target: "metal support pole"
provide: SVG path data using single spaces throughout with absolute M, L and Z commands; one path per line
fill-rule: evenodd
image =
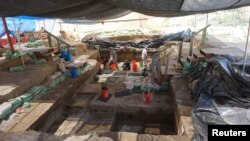
M 208 14 L 207 12 L 206 19 L 206 27 L 208 24 Z
M 78 39 L 80 39 L 80 33 L 79 28 L 79 24 L 77 24 L 77 31 Z
M 4 26 L 5 32 L 7 36 L 9 43 L 11 51 L 14 52 L 14 48 L 11 40 L 8 28 L 5 17 L 2 17 L 2 21 Z
M 195 15 L 195 31 L 197 28 L 197 18 L 195 13 L 194 17 Z
M 16 35 L 19 48 L 20 49 L 21 48 L 20 43 L 20 39 L 21 41 L 20 37 L 20 33 L 17 29 L 14 17 L 13 20 L 13 22 L 15 30 Z M 21 53 L 21 57 L 23 68 L 25 68 L 25 65 L 24 60 L 22 55 Z
M 45 20 L 43 20 L 43 25 L 44 25 L 43 29 L 47 29 L 46 28 Z
M 203 32 L 204 36 L 203 34 L 204 38 L 203 44 L 204 42 L 203 46 L 204 44 L 204 48 L 205 48 L 207 44 L 206 41 L 207 35 L 206 37 L 207 31 L 207 27 Z M 208 26 L 208 17 L 209 19 L 208 14 L 207 12 L 206 22 L 206 26 Z
M 250 25 L 250 19 L 249 17 L 249 22 L 248 31 L 246 43 L 244 57 L 243 70 L 245 73 L 245 68 L 247 57 L 248 41 L 249 39 Z
M 190 56 L 194 55 L 193 54 L 193 45 L 194 39 L 194 35 L 192 35 L 190 41 L 189 55 Z
M 53 25 L 51 31 L 52 34 L 56 21 L 56 20 L 54 20 Z
M 60 31 L 62 31 L 62 25 L 60 21 L 59 23 L 60 27 Z
M 142 23 L 141 18 L 141 14 L 139 14 L 140 22 L 140 30 L 142 27 Z

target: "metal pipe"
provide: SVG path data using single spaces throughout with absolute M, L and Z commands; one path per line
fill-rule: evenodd
M 2 17 L 2 21 L 4 26 L 5 32 L 7 36 L 9 43 L 11 51 L 14 52 L 14 48 L 11 40 L 8 28 L 5 17 Z
M 20 42 L 21 38 L 20 40 L 20 32 L 18 31 L 16 25 L 15 20 L 13 17 L 13 22 L 15 30 L 15 31 L 17 38 L 19 49 L 21 49 Z M 25 65 L 24 60 L 22 54 L 20 54 L 22 62 L 23 68 L 25 68 Z
M 46 28 L 45 20 L 43 20 L 43 25 L 44 25 L 43 29 L 47 29 Z
M 249 39 L 250 25 L 250 19 L 249 17 L 249 22 L 248 31 L 246 43 L 244 55 L 244 59 L 243 68 L 243 72 L 245 72 L 245 68 L 247 57 L 248 41 Z
M 197 18 L 195 13 L 194 17 L 195 15 L 195 31 L 197 28 Z
M 206 27 L 208 24 L 208 14 L 207 12 L 206 19 Z

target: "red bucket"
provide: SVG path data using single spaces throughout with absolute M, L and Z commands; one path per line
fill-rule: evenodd
M 101 92 L 101 96 L 104 98 L 109 98 L 109 90 L 107 89 L 102 89 Z
M 137 64 L 133 64 L 132 67 L 132 68 L 134 72 L 138 72 L 138 68 Z
M 152 100 L 152 98 L 153 94 L 151 93 L 144 93 L 144 102 L 147 104 L 151 104 Z

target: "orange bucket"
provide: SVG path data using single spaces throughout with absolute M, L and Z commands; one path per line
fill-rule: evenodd
M 0 39 L 1 41 L 1 45 L 7 45 L 8 41 L 7 43 L 7 39 Z
M 13 45 L 16 44 L 16 40 L 12 37 L 10 37 L 11 39 L 11 41 Z
M 109 98 L 109 90 L 107 89 L 102 89 L 101 92 L 101 96 L 104 98 Z
M 144 102 L 147 104 L 151 104 L 152 100 L 152 98 L 153 94 L 151 93 L 146 93 L 148 92 L 144 93 Z
M 131 59 L 131 64 L 136 64 L 136 60 L 134 58 L 132 61 Z
M 132 68 L 134 72 L 138 72 L 138 66 L 135 62 L 133 65 L 132 63 Z
M 117 68 L 115 64 L 111 64 L 110 66 L 112 71 L 118 70 L 117 69 Z

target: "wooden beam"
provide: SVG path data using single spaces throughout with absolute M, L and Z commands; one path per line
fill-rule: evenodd
M 9 43 L 11 51 L 14 52 L 14 48 L 11 40 L 8 28 L 5 17 L 2 17 L 2 21 L 4 26 L 5 32 L 7 36 Z
M 163 59 L 161 60 L 163 60 L 162 64 L 164 65 L 166 61 L 165 62 L 166 52 L 167 49 L 164 50 Z
M 48 34 L 48 39 L 49 47 L 52 47 L 51 38 L 50 34 L 49 36 Z
M 205 47 L 205 43 L 206 37 L 207 29 L 204 29 L 202 33 L 202 36 L 200 44 L 200 48 L 204 48 Z
M 210 24 L 206 26 L 198 31 L 194 33 L 196 35 L 203 31 L 204 29 L 205 31 L 208 27 L 212 26 Z
M 180 63 L 181 62 L 182 50 L 183 45 L 183 41 L 182 40 L 180 44 L 178 44 L 179 48 L 178 55 L 178 60 L 176 60 Z
M 43 31 L 48 34 L 48 35 L 53 37 L 54 38 L 58 41 L 62 42 L 63 44 L 67 45 L 68 49 L 69 52 L 69 48 L 71 45 L 63 40 L 54 35 L 46 30 Z
M 168 75 L 167 74 L 169 63 L 169 56 L 168 54 L 165 58 L 166 62 L 165 60 L 165 77 L 166 79 Z
M 189 55 L 190 56 L 192 56 L 193 52 L 193 45 L 194 39 L 194 35 L 192 35 L 190 41 Z

